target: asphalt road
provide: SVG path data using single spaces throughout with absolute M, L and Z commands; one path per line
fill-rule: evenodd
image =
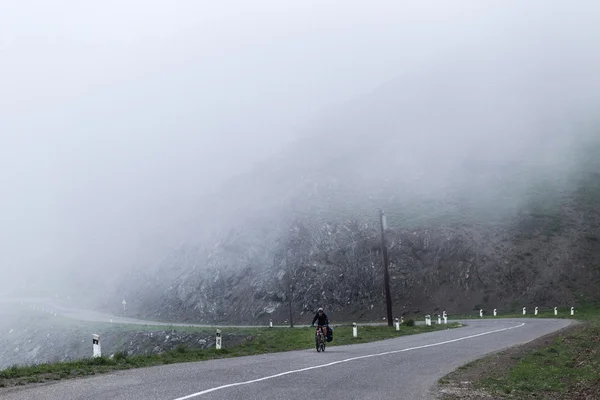
M 50 299 L 44 298 L 0 298 L 0 304 L 8 305 L 11 304 L 18 304 L 31 308 L 34 312 L 53 313 L 58 316 L 79 321 L 88 322 L 95 322 L 121 324 L 155 326 L 196 327 L 202 328 L 211 327 L 216 327 L 216 325 L 185 323 L 177 323 L 138 319 L 122 316 L 118 316 L 91 310 L 81 309 L 72 306 L 66 307 L 67 306 L 57 304 Z M 219 325 L 218 327 L 229 327 L 248 328 L 264 327 L 267 325 Z
M 82 309 L 71 306 L 68 307 L 54 303 L 51 299 L 39 298 L 0 298 L 0 305 L 20 304 L 22 306 L 26 306 L 35 312 L 42 313 L 52 313 L 61 317 L 84 322 L 95 322 L 134 325 L 155 326 L 180 327 L 215 328 L 260 328 L 268 326 L 266 325 L 236 325 L 222 324 L 218 325 L 210 324 L 182 323 L 178 323 L 138 319 L 114 315 L 91 310 Z M 360 325 L 365 326 L 386 325 L 386 322 L 360 322 Z M 273 328 L 288 328 L 289 324 L 281 325 L 274 324 Z M 307 327 L 311 325 L 294 324 L 295 327 Z M 417 321 L 416 324 L 423 325 L 425 321 Z
M 325 353 L 309 350 L 172 365 L 125 371 L 89 378 L 66 381 L 30 388 L 0 390 L 0 398 L 7 400 L 89 399 L 98 400 L 144 400 L 153 399 L 176 400 L 199 399 L 296 399 L 300 398 L 337 399 L 431 399 L 438 379 L 460 366 L 486 354 L 524 343 L 567 326 L 572 321 L 545 319 L 466 320 L 467 327 L 357 345 L 328 347 Z

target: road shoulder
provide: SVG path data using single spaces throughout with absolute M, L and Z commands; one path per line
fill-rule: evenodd
M 545 399 L 600 399 L 600 324 L 593 322 L 580 323 L 575 322 L 569 326 L 556 332 L 541 337 L 525 344 L 495 353 L 465 365 L 439 380 L 437 391 L 438 397 L 443 400 L 496 399 L 514 398 L 525 399 L 539 399 L 541 394 Z

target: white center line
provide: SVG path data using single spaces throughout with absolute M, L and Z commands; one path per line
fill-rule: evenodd
M 189 399 L 227 388 L 255 383 L 283 376 L 326 367 L 334 365 L 367 358 L 376 357 L 404 352 L 443 345 L 451 343 L 474 338 L 486 335 L 505 331 L 521 327 L 525 325 L 525 323 L 514 326 L 490 331 L 441 342 L 420 346 L 385 352 L 354 357 L 333 362 L 284 372 L 252 380 L 228 384 L 208 389 L 182 397 L 177 398 L 173 400 L 185 400 Z

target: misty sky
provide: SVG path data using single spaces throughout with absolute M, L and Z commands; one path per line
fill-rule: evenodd
M 275 154 L 298 134 L 306 134 L 315 118 L 334 106 L 360 97 L 387 82 L 413 72 L 439 69 L 438 61 L 458 56 L 466 65 L 481 54 L 494 55 L 506 65 L 528 59 L 525 70 L 547 63 L 549 73 L 560 77 L 564 66 L 580 65 L 591 57 L 598 67 L 599 7 L 594 1 L 297 1 L 164 1 L 0 0 L 0 270 L 8 278 L 34 271 L 61 271 L 96 268 L 109 271 L 129 265 L 135 258 L 141 234 L 185 218 L 204 195 L 229 176 L 249 170 L 253 162 Z M 491 79 L 512 79 L 497 70 L 481 72 Z

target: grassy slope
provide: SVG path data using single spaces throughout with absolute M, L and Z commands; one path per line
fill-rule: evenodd
M 518 397 L 527 398 L 534 397 L 538 398 L 541 393 L 550 393 L 563 394 L 567 398 L 574 398 L 575 394 L 600 382 L 600 324 L 593 322 L 575 328 L 564 335 L 556 337 L 549 346 L 545 346 L 531 352 L 519 360 L 506 374 L 496 377 L 487 377 L 479 382 L 479 386 L 492 392 L 508 394 L 513 393 Z
M 252 329 L 227 329 L 227 331 L 247 335 L 246 340 L 240 344 L 229 348 L 225 341 L 221 350 L 213 348 L 204 350 L 181 347 L 163 354 L 142 356 L 133 356 L 129 357 L 123 354 L 115 354 L 114 358 L 83 359 L 71 362 L 42 364 L 34 366 L 16 366 L 0 371 L 0 387 L 5 387 L 64 379 L 109 372 L 111 371 L 184 362 L 200 361 L 221 358 L 235 357 L 294 350 L 309 349 L 314 346 L 314 328 L 296 328 L 292 329 L 278 328 L 256 328 Z M 334 341 L 328 345 L 341 345 L 362 343 L 433 331 L 459 327 L 459 323 L 444 325 L 402 327 L 398 333 L 394 328 L 379 326 L 364 326 L 359 328 L 359 337 L 353 338 L 351 326 L 339 326 L 334 329 Z
M 506 397 L 521 399 L 546 398 L 551 399 L 600 398 L 600 382 L 600 308 L 585 308 L 577 311 L 575 317 L 583 322 L 563 332 L 557 334 L 540 345 L 518 354 L 494 355 L 495 363 L 499 365 L 498 359 L 504 358 L 501 363 L 510 363 L 509 368 L 491 365 L 490 360 L 482 359 L 461 367 L 463 371 L 480 369 L 484 371 L 472 383 L 473 388 L 489 395 L 502 398 Z M 443 385 L 454 383 L 453 380 L 459 379 L 452 374 L 439 381 Z M 450 399 L 471 398 L 467 395 L 455 395 L 445 397 Z M 538 317 L 554 317 L 551 311 Z M 566 312 L 558 317 L 570 317 Z

